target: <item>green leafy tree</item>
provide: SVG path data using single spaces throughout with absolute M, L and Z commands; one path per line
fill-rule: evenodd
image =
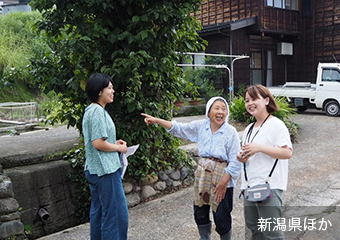
M 136 154 L 129 159 L 130 164 L 128 170 L 133 177 L 143 178 L 161 168 L 185 161 L 185 154 L 177 149 L 178 141 L 167 134 L 165 130 L 158 126 L 147 127 L 139 113 L 143 112 L 167 119 L 171 118 L 171 108 L 175 99 L 183 94 L 180 76 L 181 69 L 176 66 L 181 56 L 175 52 L 197 51 L 203 48 L 205 43 L 199 36 L 197 32 L 200 28 L 200 24 L 191 16 L 192 12 L 197 11 L 202 1 L 190 0 L 156 0 L 152 1 L 140 0 L 81 0 L 77 1 L 65 0 L 33 0 L 30 5 L 42 13 L 43 19 L 37 23 L 38 29 L 42 30 L 52 39 L 50 46 L 52 50 L 44 58 L 32 60 L 33 67 L 32 71 L 37 82 L 44 87 L 45 92 L 53 90 L 62 97 L 60 112 L 55 119 L 67 119 L 69 124 L 81 130 L 81 118 L 85 107 L 88 103 L 84 91 L 85 81 L 93 72 L 101 72 L 112 76 L 114 80 L 115 96 L 115 103 L 106 107 L 113 118 L 116 125 L 118 137 L 127 141 L 129 145 L 140 143 L 140 147 Z

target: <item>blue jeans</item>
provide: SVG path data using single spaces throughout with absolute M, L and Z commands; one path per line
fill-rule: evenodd
M 127 240 L 128 224 L 128 210 L 127 203 L 123 188 L 120 171 L 116 171 L 115 173 L 107 174 L 99 177 L 95 174 L 91 174 L 87 171 L 84 172 L 90 185 L 91 195 L 90 225 L 90 230 L 91 240 Z

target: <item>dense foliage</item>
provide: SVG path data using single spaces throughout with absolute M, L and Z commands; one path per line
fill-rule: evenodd
M 33 61 L 34 67 L 32 71 L 37 82 L 43 86 L 46 92 L 53 89 L 57 94 L 61 94 L 60 113 L 54 119 L 66 118 L 71 126 L 75 125 L 81 131 L 81 118 L 84 108 L 88 104 L 84 92 L 85 81 L 93 72 L 101 72 L 112 76 L 114 80 L 115 96 L 115 103 L 106 106 L 116 125 L 118 138 L 126 140 L 129 146 L 140 142 L 141 146 L 135 155 L 130 157 L 128 170 L 129 174 L 139 179 L 155 172 L 161 168 L 182 163 L 186 157 L 177 147 L 179 142 L 166 133 L 165 129 L 155 126 L 146 127 L 140 114 L 143 112 L 167 119 L 171 118 L 171 108 L 175 99 L 182 95 L 181 81 L 179 76 L 181 71 L 176 65 L 181 57 L 176 52 L 196 51 L 203 47 L 203 42 L 198 35 L 197 31 L 200 27 L 199 23 L 189 15 L 200 7 L 201 1 L 191 0 L 184 1 L 180 0 L 169 1 L 163 0 L 152 1 L 138 0 L 122 0 L 118 1 L 100 0 L 61 1 L 53 0 L 33 0 L 30 5 L 42 13 L 43 18 L 38 24 L 39 29 L 44 30 L 53 41 L 50 46 L 52 51 L 43 58 Z
M 220 68 L 210 67 L 203 68 L 186 68 L 183 72 L 183 78 L 185 82 L 186 89 L 189 83 L 198 88 L 196 92 L 197 92 L 194 96 L 190 91 L 186 93 L 185 97 L 189 97 L 194 100 L 196 97 L 205 98 L 205 101 L 208 101 L 211 97 L 218 96 L 222 96 L 227 98 L 226 94 L 224 94 L 222 78 L 225 70 Z M 212 57 L 208 56 L 210 57 L 205 57 L 204 61 L 206 65 L 228 65 L 229 59 L 222 57 Z
M 90 189 L 87 180 L 84 176 L 83 172 L 85 160 L 85 152 L 82 146 L 78 149 L 74 149 L 70 151 L 64 156 L 65 160 L 68 160 L 75 171 L 69 174 L 70 179 L 75 185 L 75 197 L 78 204 L 76 214 L 79 223 L 84 223 L 89 221 L 89 213 L 91 201 Z
M 32 76 L 29 70 L 30 61 L 29 58 L 41 58 L 49 49 L 43 34 L 37 34 L 33 27 L 34 24 L 41 18 L 41 14 L 35 11 L 30 13 L 15 12 L 4 16 L 0 14 L 0 102 L 17 101 L 30 101 L 35 100 L 35 94 L 39 93 L 39 90 L 32 83 Z

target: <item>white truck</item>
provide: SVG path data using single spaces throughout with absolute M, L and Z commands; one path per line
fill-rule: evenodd
M 336 63 L 319 63 L 317 70 L 317 76 L 316 83 L 306 82 L 288 82 L 282 86 L 274 87 L 268 87 L 269 91 L 275 96 L 281 96 L 286 97 L 288 101 L 292 103 L 299 111 L 304 111 L 308 108 L 315 108 L 324 111 L 329 116 L 340 116 L 340 64 Z

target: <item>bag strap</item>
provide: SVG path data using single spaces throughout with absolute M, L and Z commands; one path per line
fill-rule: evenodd
M 260 126 L 260 127 L 254 135 L 252 139 L 250 141 L 250 137 L 252 133 L 255 123 L 255 122 L 250 126 L 248 131 L 246 135 L 246 137 L 245 141 L 248 137 L 248 142 L 253 142 L 253 141 L 255 137 L 258 133 L 268 118 L 269 118 L 270 114 L 267 115 L 267 116 Z M 277 164 L 278 160 L 277 158 L 270 172 L 267 180 L 266 182 L 267 184 Z M 244 163 L 244 172 L 246 183 L 247 181 L 248 188 L 250 187 L 247 176 L 246 169 L 246 163 Z
M 266 183 L 268 183 L 276 166 L 278 161 L 278 159 L 276 159 L 274 164 L 270 172 L 267 180 Z M 250 187 L 247 176 L 246 169 L 246 163 L 242 163 L 244 164 L 244 172 L 246 183 L 247 181 L 248 188 Z
M 270 178 L 277 164 L 278 160 L 277 158 L 276 160 L 269 175 L 269 178 Z M 268 180 L 269 180 L 270 179 L 268 179 Z

